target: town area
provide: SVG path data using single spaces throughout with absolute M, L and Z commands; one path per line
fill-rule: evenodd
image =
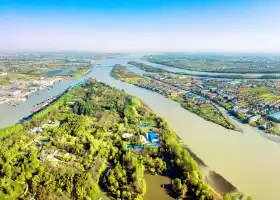
M 176 87 L 186 91 L 183 96 L 185 100 L 191 100 L 201 104 L 212 103 L 212 104 L 221 106 L 227 110 L 231 114 L 244 123 L 248 123 L 253 126 L 270 133 L 276 134 L 280 134 L 280 92 L 279 83 L 278 81 L 262 80 L 232 80 L 200 78 L 193 78 L 173 75 L 155 74 L 146 75 L 153 79 L 162 81 Z M 176 95 L 176 91 L 173 91 L 173 95 Z
M 70 78 L 78 78 L 90 72 L 92 68 L 92 65 L 95 61 L 93 57 L 81 55 L 69 55 L 47 53 L 43 54 L 35 53 L 37 54 L 6 54 L 0 56 L 0 104 L 6 103 L 16 107 L 18 102 L 27 100 L 29 95 L 36 93 L 39 94 L 40 90 L 52 88 L 56 82 L 65 81 Z
M 148 67 L 156 69 L 148 70 L 149 72 L 141 76 L 119 66 L 117 66 L 119 69 L 119 76 L 114 75 L 116 78 L 135 85 L 144 88 L 157 92 L 178 102 L 186 109 L 206 119 L 231 129 L 237 129 L 234 125 L 229 126 L 230 122 L 225 123 L 227 117 L 219 108 L 223 108 L 227 110 L 228 114 L 232 115 L 242 123 L 247 123 L 255 127 L 268 133 L 276 134 L 280 134 L 280 94 L 279 81 L 273 80 L 231 79 L 217 79 L 201 77 L 191 77 L 169 73 L 164 71 L 159 73 L 149 73 L 152 71 L 156 71 L 157 68 L 150 66 Z
M 133 72 L 128 70 L 127 68 L 123 66 L 117 65 L 112 71 L 112 76 L 117 79 L 137 86 L 143 88 L 156 92 L 179 103 L 184 108 L 198 115 L 206 120 L 216 123 L 229 129 L 237 130 L 237 127 L 228 120 L 226 116 L 225 117 L 221 111 L 209 100 L 199 95 L 193 93 L 189 93 L 189 89 L 185 88 L 186 87 L 181 87 L 177 84 L 173 84 L 167 81 L 166 76 L 168 75 L 158 74 L 153 74 L 149 73 L 144 76 L 141 76 Z

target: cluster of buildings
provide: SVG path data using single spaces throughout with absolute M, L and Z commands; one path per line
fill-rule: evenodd
M 278 82 L 272 81 L 243 80 L 241 81 L 217 81 L 216 89 L 215 93 L 216 97 L 212 99 L 224 106 L 228 107 L 227 109 L 231 108 L 232 112 L 238 115 L 241 115 L 248 120 L 249 123 L 252 123 L 253 121 L 257 121 L 265 116 L 269 117 L 271 115 L 280 111 L 280 90 L 277 90 L 277 86 Z
M 263 129 L 268 129 L 272 126 L 268 126 L 267 122 L 269 121 L 275 123 L 280 122 L 280 82 L 272 80 L 238 80 L 220 79 L 198 78 L 197 77 L 193 78 L 183 76 L 164 74 L 158 73 L 160 74 L 148 74 L 147 76 L 157 81 L 161 82 L 164 87 L 168 88 L 173 87 L 178 89 L 173 91 L 181 91 L 176 94 L 183 93 L 184 100 L 193 100 L 193 102 L 197 104 L 214 103 L 223 107 L 230 111 L 243 121 L 245 121 L 253 126 L 258 126 Z
M 94 63 L 94 57 L 86 55 L 63 54 L 59 54 L 53 53 L 54 54 L 34 53 L 29 54 L 7 54 L 0 57 L 0 69 L 10 72 L 28 73 L 31 71 L 33 72 L 38 71 L 39 73 L 47 70 L 68 67 L 75 67 L 73 68 L 82 67 L 90 63 Z
M 195 94 L 191 92 L 186 92 L 183 96 L 184 99 L 187 100 L 191 100 L 197 105 L 207 104 L 210 103 L 210 100 L 207 99 L 199 95 Z
M 142 144 L 143 145 L 135 145 L 127 144 L 126 148 L 128 149 L 143 150 L 144 150 L 144 146 L 149 147 L 159 147 L 160 145 L 160 140 L 158 135 L 154 130 L 152 127 L 149 132 L 144 135 L 140 135 L 140 140 Z M 128 140 L 131 138 L 136 137 L 137 137 L 136 134 L 124 133 L 122 136 L 123 139 L 127 141 Z
M 135 84 L 139 87 L 140 87 L 156 92 L 165 96 L 183 94 L 184 92 L 184 90 L 182 90 L 169 84 L 167 84 L 161 81 L 157 81 L 156 79 L 145 82 L 139 82 Z
M 64 78 L 60 77 L 52 77 L 46 78 L 42 77 L 38 80 L 19 80 L 21 81 L 16 80 L 11 83 L 11 85 L 4 86 L 0 87 L 0 104 L 6 103 L 14 105 L 16 105 L 15 101 L 16 102 L 23 101 L 27 100 L 28 96 L 40 90 L 46 89 L 51 87 L 57 82 L 64 80 Z
M 0 56 L 0 104 L 8 103 L 16 106 L 18 101 L 25 101 L 28 96 L 29 95 L 39 90 L 45 89 L 53 86 L 55 82 L 62 80 L 66 77 L 80 70 L 87 69 L 88 65 L 94 63 L 94 57 L 87 55 L 75 54 L 60 54 L 52 53 L 54 54 L 46 53 L 48 54 L 40 53 L 28 53 L 24 54 L 19 53 L 15 54 L 4 54 Z M 55 73 L 59 71 L 62 74 Z M 45 75 L 45 78 L 41 77 Z
M 162 90 L 164 91 L 168 90 L 163 94 L 168 95 L 174 96 L 181 95 L 183 96 L 184 100 L 190 100 L 197 105 L 207 104 L 210 103 L 210 100 L 196 93 L 192 92 L 193 89 L 197 87 L 200 88 L 204 88 L 197 81 L 191 82 L 189 81 L 190 79 L 184 77 L 179 76 L 175 77 L 171 75 L 161 74 L 148 74 L 150 75 L 146 75 L 151 78 L 156 82 L 161 84 L 163 88 Z

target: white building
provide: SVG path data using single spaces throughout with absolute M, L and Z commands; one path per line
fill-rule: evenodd
M 36 127 L 32 129 L 31 128 L 30 133 L 34 134 L 35 133 L 42 133 L 43 132 L 43 128 L 39 127 Z
M 128 133 L 124 133 L 122 136 L 123 139 L 126 139 L 131 137 L 135 135 Z
M 20 96 L 21 94 L 21 90 L 17 89 L 10 89 L 5 92 L 8 96 Z
M 249 123 L 252 123 L 258 121 L 260 118 L 261 120 L 261 115 L 258 115 L 254 116 L 250 118 L 249 119 Z
M 33 83 L 35 85 L 39 85 L 43 87 L 48 87 L 53 85 L 54 84 L 54 80 L 34 80 Z

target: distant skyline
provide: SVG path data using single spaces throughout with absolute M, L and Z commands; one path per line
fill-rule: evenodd
M 149 51 L 160 52 L 177 52 L 181 51 L 188 52 L 280 52 L 280 0 L 274 0 L 202 0 L 198 1 L 180 0 L 110 0 L 66 0 L 0 0 L 0 51 L 83 51 L 106 52 L 145 52 Z

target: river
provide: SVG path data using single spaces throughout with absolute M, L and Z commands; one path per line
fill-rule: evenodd
M 152 108 L 155 113 L 165 118 L 170 124 L 173 129 L 185 143 L 189 145 L 190 149 L 204 161 L 212 170 L 216 171 L 240 190 L 247 195 L 251 195 L 256 200 L 279 200 L 280 162 L 280 148 L 279 144 L 271 140 L 267 139 L 263 133 L 247 125 L 240 124 L 243 130 L 243 133 L 229 130 L 210 122 L 204 120 L 196 115 L 191 113 L 184 109 L 177 103 L 156 93 L 124 83 L 114 79 L 110 75 L 111 67 L 106 67 L 116 64 L 125 64 L 130 60 L 139 61 L 140 55 L 127 56 L 129 57 L 105 60 L 99 63 L 102 65 L 94 67 L 91 73 L 81 79 L 92 77 L 117 88 L 123 89 L 127 92 L 140 98 L 149 106 Z M 22 103 L 17 107 L 9 107 L 1 104 L 0 110 L 0 126 L 3 127 L 14 124 L 20 119 L 28 114 L 33 105 L 49 97 L 57 94 L 65 90 L 68 86 L 73 84 L 74 80 L 55 84 L 53 89 L 42 91 L 40 95 L 32 95 L 28 101 Z M 138 70 L 134 67 L 133 70 Z

